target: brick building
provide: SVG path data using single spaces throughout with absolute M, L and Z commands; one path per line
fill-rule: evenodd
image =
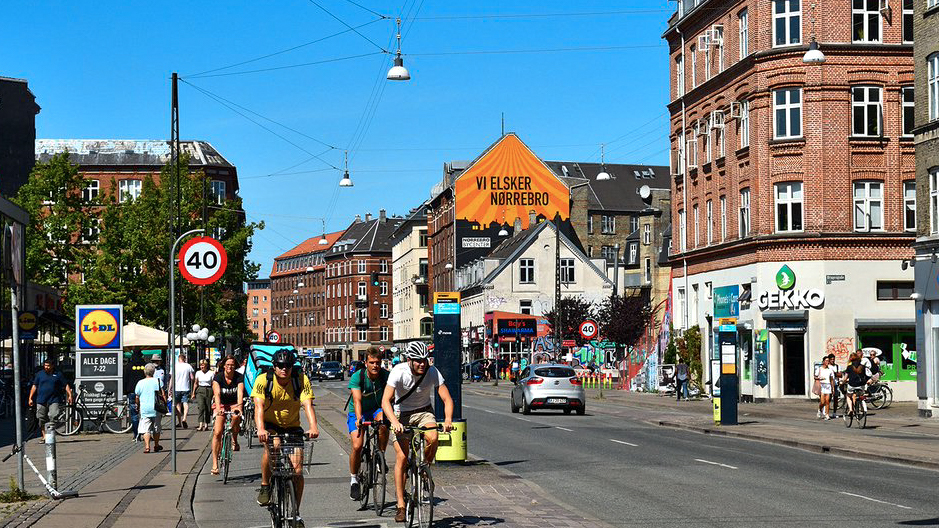
M 917 317 L 918 369 L 919 373 L 917 392 L 921 414 L 928 417 L 937 416 L 936 410 L 939 405 L 939 338 L 936 331 L 939 326 L 939 268 L 933 260 L 939 251 L 939 3 L 935 0 L 908 0 L 913 6 L 913 30 L 916 43 L 914 50 L 915 90 L 919 103 L 915 108 L 914 140 L 916 152 L 916 201 L 930 204 L 917 209 L 917 233 L 915 266 L 917 303 Z
M 246 288 L 247 298 L 247 307 L 246 311 L 249 324 L 249 328 L 253 335 L 255 340 L 264 341 L 268 331 L 271 327 L 271 279 L 259 279 L 247 282 Z
M 886 373 L 899 399 L 911 399 L 915 393 L 916 366 L 905 358 L 915 349 L 911 271 L 901 269 L 901 260 L 910 257 L 915 227 L 912 20 L 903 1 L 881 11 L 881 3 L 822 0 L 811 5 L 796 0 L 684 1 L 670 20 L 664 36 L 669 46 L 672 165 L 672 217 L 673 315 L 676 330 L 701 327 L 705 367 L 716 357 L 719 338 L 736 341 L 742 396 L 760 398 L 809 395 L 814 364 L 826 353 L 834 352 L 843 366 L 849 352 L 865 346 L 881 349 Z M 802 58 L 815 38 L 826 59 L 823 63 L 806 64 Z M 737 332 L 718 333 L 720 320 Z
M 325 256 L 334 242 L 342 236 L 343 232 L 334 232 L 310 238 L 290 250 L 275 258 L 270 276 L 271 288 L 271 308 L 272 312 L 271 329 L 277 331 L 281 338 L 281 342 L 292 344 L 299 350 L 310 353 L 314 357 L 322 357 L 325 349 L 326 303 Z
M 326 358 L 346 363 L 360 359 L 369 345 L 382 346 L 388 349 L 392 346 L 393 335 L 392 320 L 393 279 L 392 272 L 392 235 L 404 220 L 399 217 L 388 217 L 383 208 L 375 219 L 366 213 L 364 220 L 358 217 L 332 245 L 325 255 L 325 279 L 326 319 L 325 338 Z
M 42 110 L 36 102 L 34 94 L 30 91 L 26 80 L 0 77 L 0 150 L 3 154 L 0 158 L 0 195 L 7 198 L 13 197 L 19 188 L 26 182 L 35 162 L 35 141 L 36 137 L 35 116 Z

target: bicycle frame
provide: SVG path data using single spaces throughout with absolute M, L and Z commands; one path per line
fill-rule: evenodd
M 297 501 L 296 479 L 303 477 L 295 471 L 296 464 L 303 464 L 304 438 L 293 435 L 271 434 L 268 438 L 266 448 L 269 454 L 268 462 L 271 466 L 271 479 L 270 483 L 271 497 L 267 507 L 271 516 L 273 526 L 292 527 L 293 521 L 299 516 L 299 505 Z

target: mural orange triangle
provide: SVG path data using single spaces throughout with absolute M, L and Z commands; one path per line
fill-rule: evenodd
M 493 223 L 510 226 L 519 218 L 523 229 L 528 229 L 530 211 L 551 220 L 558 214 L 563 221 L 569 217 L 569 190 L 565 183 L 514 134 L 510 133 L 500 139 L 470 165 L 455 182 L 455 197 L 456 219 L 476 223 L 484 228 Z

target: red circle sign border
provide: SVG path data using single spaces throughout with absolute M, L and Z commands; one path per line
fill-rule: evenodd
M 178 261 L 177 265 L 180 272 L 183 277 L 192 284 L 201 285 L 209 285 L 219 280 L 227 268 L 227 254 L 222 245 L 218 240 L 210 237 L 196 237 L 187 241 L 182 247 L 177 255 Z M 203 279 L 196 278 L 186 270 L 184 258 L 186 251 L 198 242 L 205 242 L 210 244 L 219 251 L 220 263 L 218 271 L 210 277 Z
M 592 320 L 586 320 L 581 323 L 578 330 L 581 336 L 586 339 L 590 339 L 596 337 L 598 333 L 599 329 L 597 323 Z M 583 326 L 588 323 L 593 324 L 594 328 L 594 332 L 589 335 L 585 334 L 583 330 Z
M 281 335 L 277 332 L 276 331 L 272 331 L 268 333 L 267 338 L 268 342 L 273 343 L 279 343 L 281 339 Z M 276 340 L 271 340 L 271 336 L 276 336 Z

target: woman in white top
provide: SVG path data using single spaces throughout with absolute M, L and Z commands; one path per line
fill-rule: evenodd
M 823 357 L 821 366 L 815 371 L 815 378 L 820 384 L 820 398 L 817 416 L 819 418 L 830 419 L 829 412 L 830 399 L 835 383 L 835 370 L 830 366 L 828 357 Z
M 207 430 L 212 414 L 211 409 L 212 395 L 212 382 L 216 372 L 209 370 L 209 362 L 204 359 L 200 361 L 200 368 L 195 374 L 196 383 L 194 384 L 192 396 L 198 406 L 199 425 L 197 430 L 202 431 Z

